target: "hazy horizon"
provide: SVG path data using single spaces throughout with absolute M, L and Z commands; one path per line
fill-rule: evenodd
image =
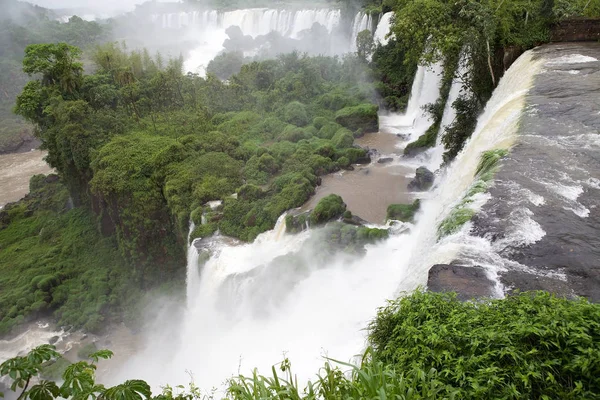
M 96 11 L 105 12 L 103 13 L 114 11 L 128 11 L 133 10 L 136 4 L 140 4 L 148 0 L 104 0 L 100 1 L 96 0 L 24 0 L 29 2 L 46 8 L 55 9 L 69 8 L 88 9 Z

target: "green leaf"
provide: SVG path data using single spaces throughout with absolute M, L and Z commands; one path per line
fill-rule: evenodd
M 111 359 L 114 354 L 112 351 L 108 350 L 99 350 L 89 355 L 89 358 L 93 360 L 96 364 L 100 359 Z
M 31 387 L 28 393 L 29 399 L 34 400 L 52 400 L 59 396 L 60 392 L 59 388 L 55 382 L 44 380 L 38 384 Z
M 107 400 L 139 400 L 151 398 L 151 390 L 149 385 L 145 381 L 139 380 L 129 380 L 122 384 L 108 389 L 104 392 L 103 397 Z

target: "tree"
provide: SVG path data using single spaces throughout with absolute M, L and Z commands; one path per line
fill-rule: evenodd
M 83 70 L 83 64 L 78 60 L 81 53 L 80 49 L 65 43 L 58 43 L 56 44 L 36 44 L 27 46 L 25 50 L 25 56 L 23 62 L 23 71 L 31 76 L 37 74 L 41 74 L 41 82 L 43 86 L 56 86 L 64 96 L 71 97 L 76 97 L 77 93 L 77 89 L 81 86 Z
M 356 42 L 357 48 L 357 52 L 358 56 L 361 60 L 366 61 L 370 58 L 373 53 L 375 46 L 372 33 L 367 29 L 358 33 Z

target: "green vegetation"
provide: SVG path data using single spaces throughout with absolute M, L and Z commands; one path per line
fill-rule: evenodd
M 108 40 L 108 27 L 94 22 L 87 22 L 78 17 L 72 17 L 68 23 L 60 23 L 54 20 L 54 14 L 49 10 L 26 3 L 13 0 L 3 0 L 2 5 L 3 12 L 0 18 L 0 153 L 17 150 L 24 141 L 33 139 L 33 130 L 31 125 L 12 113 L 15 100 L 29 79 L 22 71 L 22 63 L 25 47 L 29 44 L 55 42 L 66 42 L 87 49 L 93 44 Z
M 392 204 L 388 206 L 387 211 L 387 220 L 394 220 L 406 222 L 413 222 L 415 214 L 419 210 L 420 206 L 420 200 L 418 199 L 411 204 Z
M 34 77 L 17 98 L 15 111 L 37 127 L 36 135 L 48 151 L 47 162 L 60 173 L 63 206 L 47 216 L 39 204 L 29 207 L 35 218 L 18 211 L 29 206 L 27 202 L 8 207 L 4 213 L 10 217 L 0 230 L 4 258 L 0 265 L 6 272 L 2 280 L 4 289 L 0 317 L 3 331 L 38 314 L 54 312 L 60 322 L 97 330 L 104 319 L 125 310 L 140 297 L 140 292 L 179 279 L 183 271 L 190 216 L 197 224 L 190 238 L 207 237 L 219 229 L 223 234 L 249 241 L 273 227 L 278 217 L 287 210 L 304 204 L 314 192 L 319 176 L 368 159 L 365 150 L 353 146 L 354 134 L 334 121 L 353 122 L 357 131 L 369 124 L 377 124 L 377 107 L 369 103 L 374 94 L 360 87 L 364 64 L 355 58 L 306 57 L 295 53 L 272 60 L 245 65 L 226 84 L 210 74 L 207 78 L 182 73 L 182 59 L 165 62 L 144 52 L 129 52 L 113 43 L 98 48 L 92 56 L 96 72 L 85 75 L 78 48 L 61 43 L 27 46 L 23 63 L 24 71 Z M 314 218 L 317 224 L 342 213 L 320 204 Z M 207 224 L 199 224 L 205 203 L 223 199 L 222 209 L 207 214 Z M 38 235 L 48 235 L 48 243 L 32 246 Z M 69 196 L 75 208 L 67 211 L 64 207 Z M 362 125 L 355 119 L 366 116 L 370 119 Z M 49 219 L 56 218 L 51 231 Z M 78 285 L 89 288 L 80 293 Z M 16 271 L 27 271 L 18 277 Z
M 249 376 L 240 375 L 229 380 L 225 398 L 233 400 L 286 399 L 425 399 L 558 398 L 562 399 L 597 398 L 600 391 L 600 306 L 582 299 L 568 300 L 542 292 L 520 293 L 501 300 L 481 300 L 477 302 L 460 302 L 453 293 L 442 294 L 417 291 L 413 294 L 391 302 L 380 310 L 369 328 L 369 346 L 359 366 L 328 359 L 313 380 L 304 388 L 299 386 L 288 359 L 273 367 L 269 377 L 255 371 Z M 30 378 L 40 373 L 43 364 L 61 357 L 50 344 L 33 349 L 27 356 L 13 358 L 0 365 L 0 375 L 13 378 L 12 390 L 22 392 L 21 399 L 50 400 L 60 397 L 90 395 L 109 400 L 131 400 L 212 399 L 213 395 L 201 393 L 193 383 L 187 391 L 177 392 L 167 385 L 162 394 L 153 397 L 149 385 L 144 381 L 132 380 L 111 388 L 95 383 L 95 370 L 98 359 L 111 357 L 112 353 L 105 350 L 91 354 L 88 362 L 83 361 L 67 367 L 63 375 L 64 383 L 59 387 L 53 380 L 43 381 L 29 387 Z
M 55 175 L 46 177 L 39 175 L 31 179 L 30 193 L 20 202 L 7 205 L 0 213 L 0 306 L 0 334 L 7 333 L 19 323 L 53 312 L 60 325 L 72 325 L 96 332 L 116 315 L 123 314 L 141 294 L 128 265 L 118 252 L 114 239 L 102 237 L 97 231 L 94 217 L 89 211 L 82 209 L 69 209 L 69 193 Z
M 597 328 L 600 323 L 600 306 L 582 299 L 566 300 L 542 292 L 517 294 L 506 299 L 475 302 L 459 302 L 453 294 L 417 293 L 393 302 L 379 312 L 370 329 L 369 339 L 373 348 L 373 359 L 400 369 L 415 368 L 424 371 L 437 370 L 437 379 L 445 388 L 437 396 L 449 398 L 453 393 L 456 398 L 597 398 L 600 388 L 599 361 L 600 339 Z
M 496 149 L 487 151 L 482 154 L 476 171 L 474 181 L 463 199 L 440 224 L 438 228 L 438 236 L 443 237 L 452 234 L 456 232 L 475 215 L 475 211 L 470 207 L 476 194 L 483 193 L 487 190 L 493 179 L 494 174 L 497 170 L 499 161 L 509 153 L 504 149 Z
M 317 205 L 311 213 L 310 219 L 313 224 L 318 225 L 339 218 L 343 215 L 346 210 L 346 205 L 341 197 L 335 194 L 331 194 L 321 199 Z
M 600 16 L 598 5 L 586 0 L 566 1 L 532 0 L 516 0 L 510 1 L 496 0 L 474 1 L 418 0 L 399 0 L 383 1 L 369 1 L 374 7 L 386 5 L 396 11 L 392 29 L 397 42 L 395 51 L 402 54 L 399 62 L 411 67 L 418 62 L 427 63 L 438 61 L 446 62 L 446 73 L 450 72 L 448 60 L 457 60 L 461 51 L 465 51 L 465 60 L 468 72 L 460 77 L 467 90 L 453 105 L 458 114 L 453 124 L 446 128 L 443 139 L 446 149 L 444 161 L 449 162 L 456 156 L 475 129 L 477 116 L 482 110 L 504 71 L 504 49 L 509 48 L 523 51 L 550 40 L 550 27 L 560 19 L 578 16 Z M 434 125 L 409 151 L 432 144 L 440 127 Z M 377 55 L 375 51 L 374 62 Z

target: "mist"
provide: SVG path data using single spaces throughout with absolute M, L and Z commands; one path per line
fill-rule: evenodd
M 100 15 L 115 15 L 123 12 L 134 11 L 135 5 L 143 3 L 146 0 L 105 0 L 101 1 L 97 0 L 32 0 L 31 3 L 43 7 L 53 9 L 78 9 L 92 11 Z

